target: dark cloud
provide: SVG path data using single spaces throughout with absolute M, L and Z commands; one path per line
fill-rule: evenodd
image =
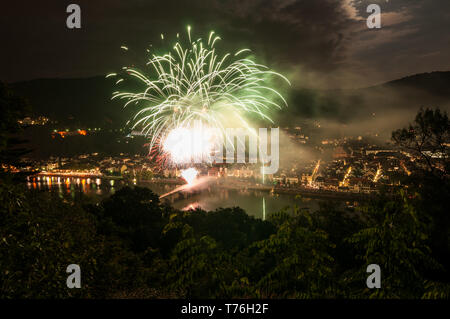
M 156 48 L 161 45 L 160 34 L 165 33 L 167 39 L 191 25 L 196 36 L 206 36 L 210 30 L 215 30 L 223 39 L 221 46 L 226 50 L 249 47 L 256 53 L 259 59 L 294 79 L 294 86 L 318 86 L 325 87 L 360 86 L 409 74 L 448 67 L 447 57 L 450 49 L 448 30 L 450 22 L 449 16 L 450 2 L 446 0 L 378 0 L 362 1 L 340 0 L 279 0 L 275 1 L 259 0 L 193 0 L 187 1 L 173 0 L 153 1 L 137 0 L 67 1 L 55 0 L 28 2 L 18 0 L 1 6 L 0 35 L 4 44 L 0 54 L 1 80 L 12 81 L 48 77 L 83 77 L 107 73 L 124 65 L 143 62 L 144 49 L 152 42 Z M 368 30 L 365 26 L 366 9 L 368 2 L 381 4 L 387 23 L 381 31 Z M 69 30 L 65 27 L 66 7 L 71 2 L 77 2 L 82 8 L 82 30 Z M 118 49 L 123 43 L 133 49 L 127 56 Z
M 450 32 L 450 1 L 442 0 L 366 0 L 362 1 L 352 1 L 357 11 L 359 20 L 369 15 L 365 12 L 368 4 L 373 3 L 379 4 L 382 9 L 382 30 L 373 31 L 363 27 L 353 29 L 350 35 L 352 42 L 349 46 L 350 53 L 347 59 L 346 66 L 349 72 L 363 74 L 370 77 L 372 83 L 381 82 L 411 74 L 450 69 Z
M 187 24 L 191 24 L 196 35 L 200 36 L 212 29 L 221 35 L 224 40 L 222 45 L 232 47 L 242 46 L 252 48 L 264 59 L 273 64 L 285 67 L 298 63 L 298 61 L 312 69 L 323 70 L 334 68 L 340 57 L 337 49 L 341 42 L 347 19 L 343 16 L 340 2 L 335 0 L 319 1 L 181 1 L 177 0 L 153 1 L 79 1 L 82 11 L 82 30 L 68 30 L 65 26 L 66 13 L 65 8 L 69 2 L 60 0 L 34 4 L 17 2 L 9 5 L 3 15 L 0 35 L 7 44 L 7 50 L 1 53 L 2 75 L 5 80 L 11 81 L 30 78 L 59 76 L 63 77 L 92 75 L 102 73 L 121 65 L 125 62 L 117 48 L 123 43 L 135 48 L 137 53 L 150 43 L 158 41 L 160 33 L 171 35 L 182 32 Z
M 302 1 L 251 1 L 251 4 L 247 3 L 244 8 L 239 6 L 240 1 L 234 1 L 228 4 L 236 14 L 235 23 L 246 33 L 252 35 L 254 40 L 253 44 L 263 53 L 277 57 L 273 59 L 291 64 L 302 63 L 312 69 L 323 70 L 328 70 L 335 67 L 343 57 L 340 55 L 341 43 L 349 21 L 347 14 L 343 10 L 341 1 L 314 1 L 304 0 Z

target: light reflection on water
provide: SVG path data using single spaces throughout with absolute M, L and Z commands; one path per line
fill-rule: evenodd
M 263 209 L 268 214 L 287 208 L 291 209 L 295 205 L 301 208 L 307 208 L 312 211 L 319 209 L 320 200 L 308 198 L 299 198 L 294 195 L 288 194 L 269 194 L 268 192 L 248 190 L 233 190 L 214 187 L 210 187 L 196 194 L 170 202 L 173 207 L 184 210 L 200 208 L 209 211 L 222 207 L 233 207 L 238 206 L 245 210 L 248 214 L 259 218 L 263 218 Z M 69 194 L 74 198 L 77 191 L 81 191 L 86 195 L 96 200 L 100 200 L 114 193 L 126 184 L 122 181 L 114 181 L 112 184 L 110 180 L 75 178 L 43 177 L 30 180 L 27 184 L 29 189 L 50 190 L 57 191 L 60 195 Z M 171 191 L 178 186 L 173 184 L 153 183 L 149 183 L 141 184 L 137 183 L 138 186 L 147 187 L 157 194 L 161 195 Z

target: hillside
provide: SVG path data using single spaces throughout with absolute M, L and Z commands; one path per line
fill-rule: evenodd
M 351 90 L 332 90 L 328 91 L 300 90 L 293 92 L 289 98 L 290 114 L 281 114 L 279 119 L 288 123 L 293 117 L 298 116 L 311 118 L 330 119 L 347 122 L 357 119 L 369 119 L 373 113 L 378 114 L 395 113 L 414 114 L 421 106 L 437 107 L 448 110 L 450 105 L 450 72 L 434 72 L 414 75 L 367 88 Z
M 13 90 L 19 95 L 25 97 L 31 105 L 35 115 L 45 115 L 61 123 L 67 124 L 97 126 L 105 126 L 120 127 L 124 125 L 126 117 L 131 115 L 128 110 L 124 110 L 120 101 L 115 100 L 111 100 L 112 93 L 114 89 L 114 83 L 110 80 L 100 77 L 92 77 L 94 78 L 76 79 L 39 79 L 25 82 L 21 82 L 11 85 Z
M 311 90 L 300 90 L 292 92 L 288 97 L 289 108 L 275 115 L 275 119 L 283 125 L 290 124 L 296 117 L 327 119 L 348 122 L 357 119 L 369 119 L 374 113 L 381 114 L 388 114 L 394 112 L 415 113 L 420 106 L 438 106 L 444 109 L 448 109 L 450 102 L 450 72 L 431 72 L 407 77 L 364 89 L 323 91 Z M 115 88 L 113 81 L 102 77 L 95 77 L 82 79 L 40 79 L 12 84 L 12 89 L 18 94 L 28 99 L 33 108 L 33 112 L 38 115 L 42 114 L 63 123 L 82 125 L 122 127 L 133 113 L 133 108 L 123 109 L 121 101 L 111 101 L 111 95 Z

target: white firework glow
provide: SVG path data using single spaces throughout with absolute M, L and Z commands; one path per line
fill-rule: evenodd
M 212 162 L 216 148 L 220 140 L 214 129 L 204 128 L 201 126 L 196 126 L 192 128 L 180 127 L 172 129 L 167 135 L 162 142 L 162 151 L 169 154 L 173 163 L 179 164 L 188 163 L 192 161 L 197 163 L 204 162 Z
M 194 168 L 189 168 L 181 171 L 181 176 L 185 179 L 188 184 L 188 185 L 192 185 L 196 178 L 198 174 L 198 171 Z

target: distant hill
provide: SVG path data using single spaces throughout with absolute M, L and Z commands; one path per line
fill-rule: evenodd
M 382 84 L 366 88 L 351 90 L 337 90 L 323 91 L 303 89 L 293 92 L 289 98 L 289 114 L 280 114 L 279 121 L 288 122 L 294 115 L 310 118 L 321 118 L 338 120 L 344 122 L 360 119 L 370 118 L 373 113 L 379 114 L 396 112 L 397 113 L 415 113 L 421 106 L 437 107 L 448 110 L 450 105 L 450 72 L 434 72 L 414 75 Z
M 45 115 L 60 122 L 77 125 L 103 126 L 119 127 L 125 124 L 126 120 L 131 114 L 131 110 L 124 110 L 121 101 L 115 100 L 111 100 L 112 93 L 115 89 L 114 82 L 104 77 L 91 77 L 93 78 L 75 79 L 40 79 L 29 81 L 16 83 L 11 86 L 15 93 L 26 98 L 30 102 L 34 114 L 39 115 Z
M 305 89 L 292 92 L 288 97 L 289 108 L 274 116 L 282 125 L 290 123 L 298 117 L 328 119 L 346 122 L 358 119 L 368 119 L 373 113 L 382 114 L 387 114 L 391 112 L 415 112 L 421 106 L 438 106 L 444 109 L 448 109 L 450 102 L 450 72 L 434 72 L 414 75 L 368 88 L 352 90 L 340 90 L 322 91 Z M 12 84 L 12 89 L 18 94 L 28 99 L 37 115 L 46 115 L 63 123 L 71 123 L 75 125 L 93 125 L 119 127 L 123 126 L 133 113 L 132 107 L 124 110 L 122 101 L 115 100 L 111 101 L 112 92 L 116 89 L 114 85 L 114 80 L 101 77 L 93 77 L 81 79 L 40 79 Z
M 447 99 L 450 95 L 450 72 L 432 72 L 426 73 L 418 74 L 406 77 L 401 79 L 388 82 L 379 86 L 382 88 L 411 89 L 411 88 L 424 90 L 433 95 L 442 97 Z

